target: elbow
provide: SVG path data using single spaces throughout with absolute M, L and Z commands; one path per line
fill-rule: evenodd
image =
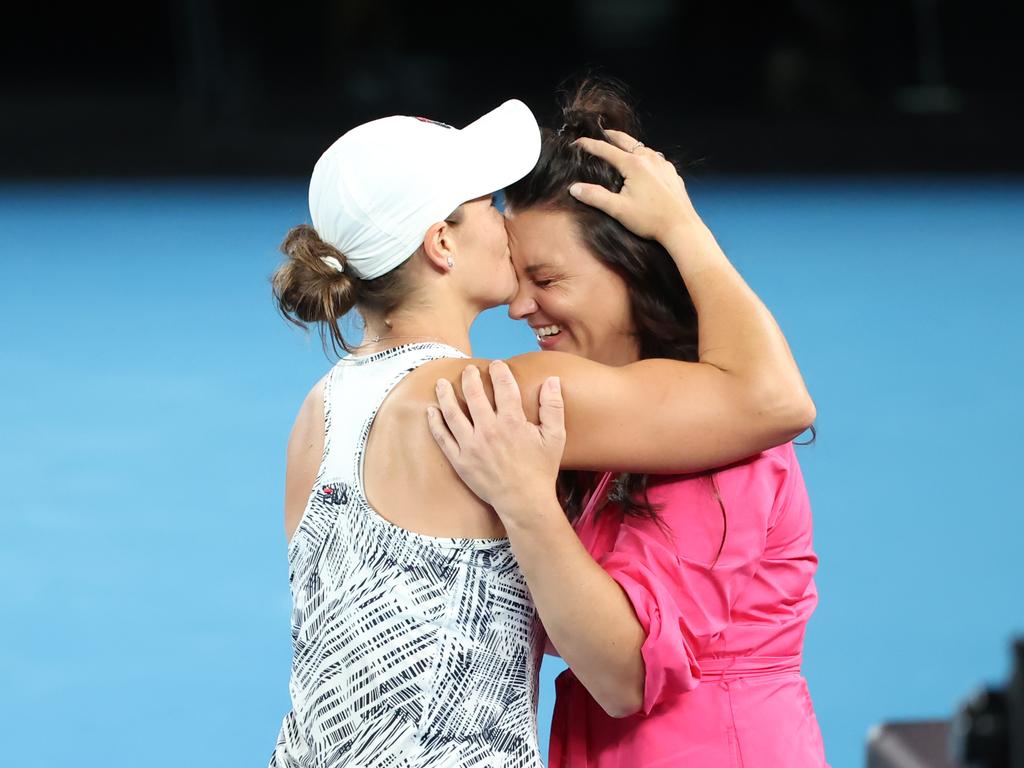
M 642 711 L 642 702 L 638 702 L 623 705 L 611 708 L 604 708 L 606 713 L 611 717 L 617 719 L 623 719 L 637 714 Z
M 812 425 L 817 415 L 815 404 L 806 389 L 801 387 L 784 389 L 766 388 L 760 394 L 757 404 L 757 412 L 760 417 L 771 423 L 773 432 L 782 436 L 786 440 L 796 437 Z
M 643 631 L 638 622 L 636 626 L 638 633 L 636 648 L 630 653 L 613 658 L 605 656 L 591 666 L 587 674 L 582 674 L 584 670 L 570 666 L 593 699 L 609 717 L 618 719 L 626 718 L 639 713 L 644 710 L 647 679 L 645 663 L 641 653 Z
M 794 432 L 794 438 L 812 426 L 816 418 L 816 406 L 808 393 L 805 390 L 802 397 L 797 399 L 791 406 L 790 421 L 791 428 Z
M 642 685 L 638 687 L 634 686 L 624 687 L 616 691 L 614 695 L 605 696 L 598 702 L 607 715 L 613 718 L 620 719 L 632 716 L 641 712 L 643 708 L 644 698 L 644 691 Z

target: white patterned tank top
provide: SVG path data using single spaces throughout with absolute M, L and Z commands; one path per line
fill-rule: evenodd
M 542 652 L 541 637 L 532 600 L 507 539 L 438 538 L 411 532 L 386 521 L 369 506 L 363 487 L 364 451 L 373 420 L 385 398 L 408 373 L 429 360 L 466 356 L 452 347 L 434 343 L 405 345 L 366 357 L 345 357 L 334 366 L 325 383 L 325 446 L 320 468 L 302 518 L 288 546 L 289 574 L 293 602 L 292 623 L 293 655 L 290 683 L 292 710 L 285 716 L 269 766 L 273 768 L 538 768 L 542 766 L 537 739 L 537 675 Z

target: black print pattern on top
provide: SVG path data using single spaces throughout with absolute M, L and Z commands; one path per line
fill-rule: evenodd
M 388 393 L 409 372 L 425 361 L 462 354 L 439 344 L 415 344 L 364 358 L 345 358 L 332 369 L 325 390 L 325 444 L 323 461 L 303 517 L 288 548 L 291 590 L 293 656 L 290 689 L 293 708 L 283 720 L 270 768 L 537 768 L 542 765 L 537 742 L 537 676 L 542 648 L 534 606 L 507 540 L 437 538 L 412 533 L 385 521 L 368 505 L 361 482 L 364 448 L 374 416 Z

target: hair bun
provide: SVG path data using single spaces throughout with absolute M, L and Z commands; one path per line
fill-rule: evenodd
M 281 246 L 281 250 L 295 266 L 305 272 L 307 277 L 311 279 L 331 282 L 342 280 L 346 271 L 347 259 L 337 248 L 322 240 L 312 226 L 305 224 L 291 228 Z M 352 277 L 346 277 L 347 281 Z
M 339 346 L 346 348 L 336 322 L 355 305 L 358 297 L 358 281 L 345 271 L 346 259 L 341 252 L 321 239 L 313 227 L 304 224 L 290 229 L 280 249 L 287 258 L 272 276 L 272 288 L 279 311 L 290 322 L 301 327 L 317 323 L 326 345 L 327 333 L 334 341 L 336 350 Z
M 559 133 L 572 141 L 579 137 L 604 138 L 604 130 L 622 131 L 638 139 L 641 132 L 639 120 L 626 86 L 619 81 L 608 77 L 588 76 L 564 94 L 561 110 L 564 123 Z

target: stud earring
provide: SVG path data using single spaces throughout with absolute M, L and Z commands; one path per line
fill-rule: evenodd
M 447 259 L 447 265 L 451 270 L 455 266 L 453 258 L 449 256 Z

